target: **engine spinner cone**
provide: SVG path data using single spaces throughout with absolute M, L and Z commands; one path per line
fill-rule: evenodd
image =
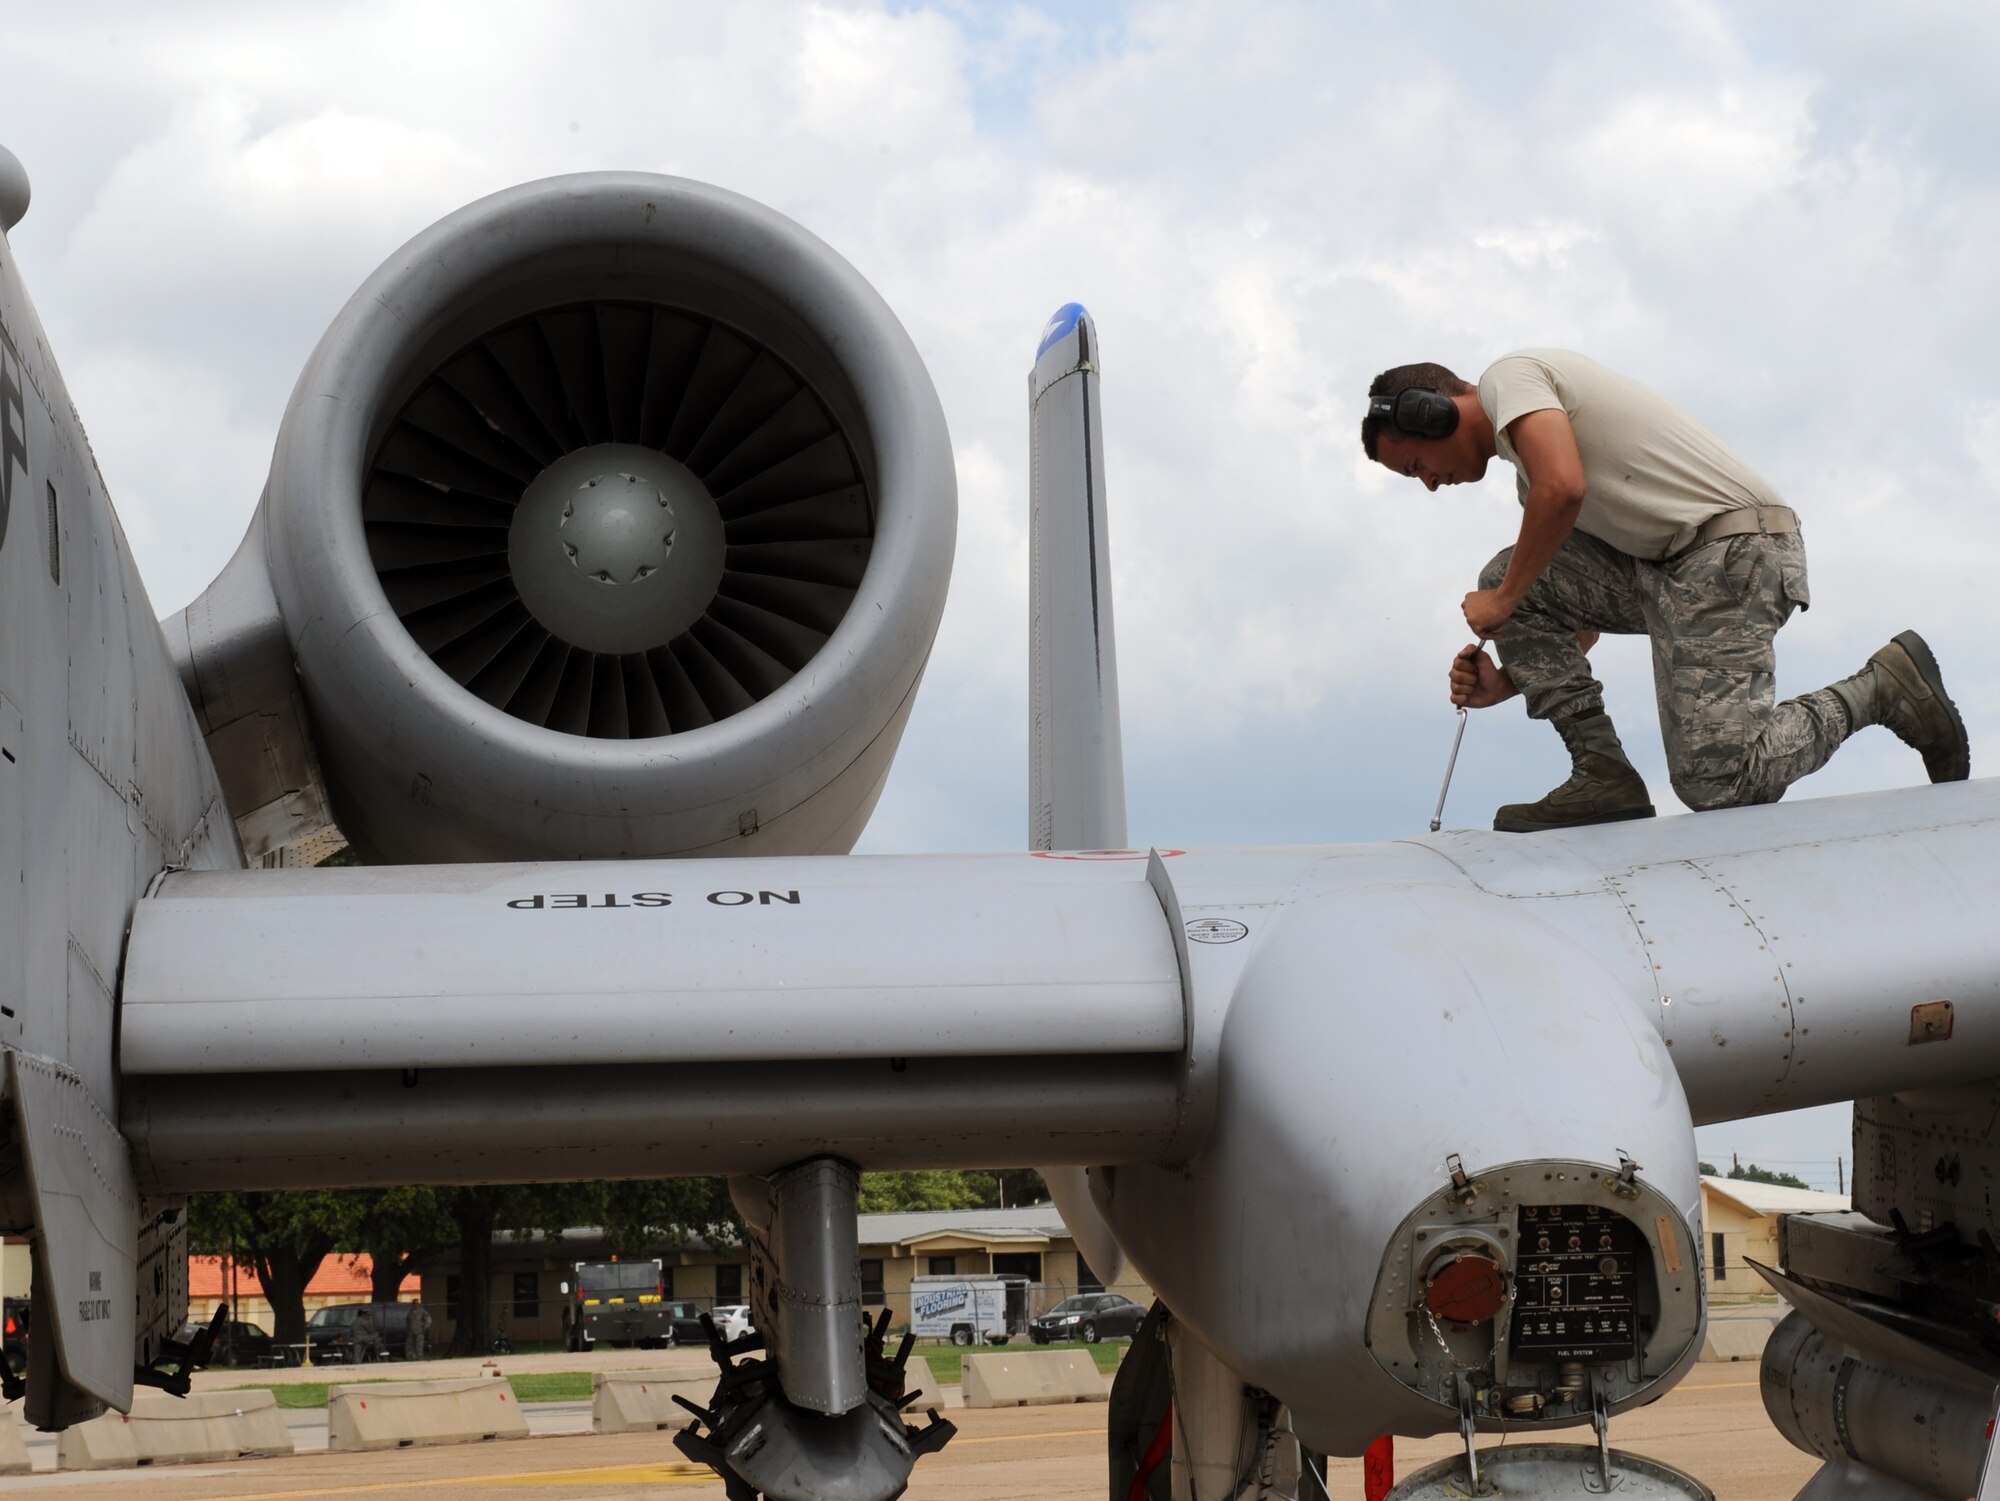
M 549 632 L 571 645 L 602 654 L 637 653 L 668 644 L 700 619 L 714 598 L 724 569 L 725 538 L 720 514 L 705 485 L 683 465 L 662 452 L 636 445 L 608 443 L 581 448 L 550 463 L 526 488 L 508 531 L 508 561 L 523 603 Z

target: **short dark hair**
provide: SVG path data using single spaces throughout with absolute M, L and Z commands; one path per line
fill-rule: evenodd
M 1412 388 L 1433 389 L 1445 395 L 1460 395 L 1472 392 L 1476 388 L 1442 365 L 1434 362 L 1421 362 L 1394 367 L 1377 375 L 1371 383 L 1368 392 L 1371 410 L 1362 423 L 1361 438 L 1365 453 L 1370 460 L 1377 460 L 1379 434 L 1392 423 L 1389 417 L 1373 409 L 1376 402 L 1385 401 L 1392 403 L 1405 391 Z M 1426 441 L 1413 434 L 1404 434 L 1418 441 Z

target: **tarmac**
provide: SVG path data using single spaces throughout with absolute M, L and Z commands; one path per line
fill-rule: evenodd
M 54 1473 L 54 1436 L 34 1435 L 29 1444 L 38 1473 L 5 1481 L 6 1495 L 49 1495 L 65 1501 L 457 1501 L 502 1496 L 609 1501 L 661 1497 L 722 1501 L 722 1486 L 707 1472 L 686 1463 L 664 1435 L 591 1435 L 589 1403 L 525 1404 L 534 1437 L 519 1441 L 357 1454 L 325 1452 L 325 1412 L 299 1409 L 286 1413 L 300 1452 L 293 1457 L 114 1472 Z M 1819 1465 L 1775 1432 L 1761 1407 L 1756 1362 L 1700 1365 L 1663 1400 L 1613 1421 L 1612 1445 L 1679 1467 L 1706 1482 L 1721 1501 L 1792 1501 Z M 919 1462 L 908 1495 L 912 1501 L 1106 1501 L 1105 1405 L 950 1411 L 960 1433 L 941 1453 Z M 594 1368 L 707 1365 L 701 1352 L 606 1352 L 583 1358 Z M 1459 1451 L 1455 1439 L 1398 1442 L 1398 1477 Z M 336 1376 L 323 1368 L 312 1372 L 206 1372 L 203 1386 L 226 1386 Z M 1334 1460 L 1328 1488 L 1333 1501 L 1359 1501 L 1363 1493 L 1359 1460 Z M 496 1358 L 502 1373 L 578 1369 L 580 1356 L 560 1354 Z M 484 1362 L 426 1361 L 425 1376 L 477 1372 Z M 1556 1441 L 1589 1442 L 1585 1429 L 1550 1435 Z M 408 1374 L 408 1366 L 386 1365 L 379 1374 Z

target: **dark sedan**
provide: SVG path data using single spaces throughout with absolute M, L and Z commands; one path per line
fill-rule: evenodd
M 700 1304 L 692 1301 L 672 1300 L 666 1306 L 670 1332 L 670 1343 L 677 1346 L 701 1346 L 706 1344 L 707 1336 L 699 1320 L 703 1311 Z
M 258 1325 L 231 1320 L 224 1325 L 216 1345 L 211 1354 L 210 1364 L 216 1366 L 253 1367 L 274 1364 L 276 1348 L 272 1337 Z M 191 1320 L 181 1327 L 175 1337 L 182 1344 L 190 1343 L 207 1324 Z
M 1078 1294 L 1065 1299 L 1029 1324 L 1029 1335 L 1036 1344 L 1078 1340 L 1093 1344 L 1106 1337 L 1130 1337 L 1135 1333 L 1146 1312 L 1142 1305 L 1115 1293 Z

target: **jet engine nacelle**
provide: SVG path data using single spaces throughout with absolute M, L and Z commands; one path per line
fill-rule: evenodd
M 955 531 L 955 482 L 946 422 L 920 358 L 890 309 L 852 267 L 800 226 L 737 195 L 679 179 L 617 172 L 533 182 L 474 203 L 414 238 L 356 292 L 308 361 L 283 422 L 262 507 L 236 560 L 168 630 L 250 853 L 292 841 L 331 818 L 371 862 L 845 851 L 877 800 L 942 612 Z

